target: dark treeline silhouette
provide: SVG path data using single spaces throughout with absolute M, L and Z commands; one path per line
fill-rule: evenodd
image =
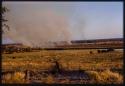
M 107 48 L 109 49 L 97 50 L 98 53 L 110 52 L 115 50 L 112 48 Z

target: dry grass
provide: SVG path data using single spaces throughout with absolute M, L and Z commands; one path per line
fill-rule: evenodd
M 45 81 L 45 83 L 50 84 L 54 84 L 55 82 L 54 77 L 51 75 L 47 76 L 47 77 Z
M 109 70 L 106 70 L 102 72 L 92 71 L 86 71 L 86 72 L 89 76 L 90 78 L 91 76 L 92 83 L 96 83 L 107 84 L 113 84 L 111 83 L 115 84 L 119 84 L 123 83 L 123 76 L 118 73 L 113 72 Z
M 26 82 L 24 78 L 25 77 L 25 73 L 21 72 L 14 72 L 16 73 L 12 74 L 9 73 L 3 76 L 2 82 L 5 83 L 25 83 Z
M 123 64 L 123 51 L 115 51 L 106 53 L 102 53 L 98 54 L 97 51 L 98 50 L 91 50 L 87 49 L 89 50 L 60 50 L 62 51 L 54 50 L 55 51 L 51 50 L 49 51 L 45 50 L 38 52 L 28 52 L 22 53 L 6 54 L 2 54 L 3 57 L 2 62 L 2 66 L 3 70 L 2 71 L 14 70 L 21 71 L 28 69 L 33 70 L 42 70 L 49 69 L 51 68 L 53 64 L 51 60 L 54 58 L 58 59 L 60 64 L 63 69 L 68 70 L 76 70 L 80 69 L 82 70 L 89 71 L 89 75 L 90 73 L 91 77 L 94 77 L 93 81 L 107 83 L 109 82 L 112 83 L 116 81 L 118 83 L 122 83 L 122 79 L 120 74 L 115 72 L 120 72 L 116 70 L 122 70 Z M 50 76 L 45 80 L 49 83 L 54 83 L 53 80 L 54 80 L 52 76 Z M 105 70 L 108 69 L 117 69 L 113 72 L 109 71 L 100 72 L 96 71 L 99 69 Z M 20 80 L 22 81 L 21 75 L 17 73 L 16 75 L 19 79 L 19 81 L 16 77 L 14 80 L 16 80 L 20 82 Z M 9 77 L 12 75 L 7 75 L 7 80 L 11 79 L 13 79 Z M 94 53 L 92 54 L 88 53 L 91 51 Z M 13 57 L 17 57 L 15 59 L 11 58 Z M 23 74 L 22 75 L 23 77 Z

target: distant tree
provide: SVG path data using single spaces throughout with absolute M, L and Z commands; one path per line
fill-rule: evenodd
M 9 11 L 9 9 L 5 7 L 3 7 L 1 9 L 2 18 L 1 21 L 2 21 L 2 27 L 3 29 L 2 29 L 2 32 L 4 32 L 4 30 L 6 28 L 7 30 L 9 30 L 9 26 L 6 23 L 9 20 L 5 19 L 5 13 Z M 4 27 L 6 27 L 4 28 Z

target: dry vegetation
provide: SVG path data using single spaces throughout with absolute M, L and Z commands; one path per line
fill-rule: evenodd
M 85 80 L 81 80 L 76 82 L 71 81 L 68 79 L 66 79 L 61 81 L 57 81 L 54 77 L 53 75 L 48 75 L 39 82 L 47 83 L 51 83 L 49 84 L 56 83 L 96 83 L 102 83 L 102 84 L 106 83 L 110 84 L 112 83 L 119 84 L 123 83 L 123 74 L 122 70 L 123 64 L 123 51 L 121 50 L 116 50 L 112 52 L 102 53 L 97 53 L 97 50 L 95 49 L 88 50 L 90 49 L 86 50 L 52 50 L 46 51 L 48 50 L 43 50 L 36 52 L 15 53 L 11 54 L 3 54 L 2 65 L 2 71 L 8 71 L 12 70 L 17 71 L 13 73 L 15 74 L 7 74 L 3 75 L 2 80 L 3 83 L 16 83 L 14 82 L 21 83 L 28 83 L 33 82 L 32 80 L 28 81 L 25 80 L 25 74 L 23 71 L 27 70 L 31 70 L 36 72 L 38 71 L 51 69 L 53 65 L 52 58 L 58 59 L 58 61 L 62 69 L 69 70 L 67 71 L 74 70 L 84 70 L 90 79 L 86 82 Z M 90 54 L 90 51 L 92 51 L 92 54 Z M 14 57 L 16 58 L 13 58 Z

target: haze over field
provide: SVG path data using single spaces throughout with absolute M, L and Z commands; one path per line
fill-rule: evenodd
M 16 42 L 25 44 L 31 46 L 46 46 L 48 42 L 61 41 L 67 41 L 70 43 L 71 40 L 79 40 L 90 39 L 111 38 L 122 38 L 123 36 L 123 3 L 121 2 L 3 2 L 3 5 L 7 7 L 10 11 L 5 15 L 8 20 L 9 20 L 7 24 L 10 26 L 10 31 L 5 31 L 5 34 L 3 34 L 3 43 L 7 43 Z

